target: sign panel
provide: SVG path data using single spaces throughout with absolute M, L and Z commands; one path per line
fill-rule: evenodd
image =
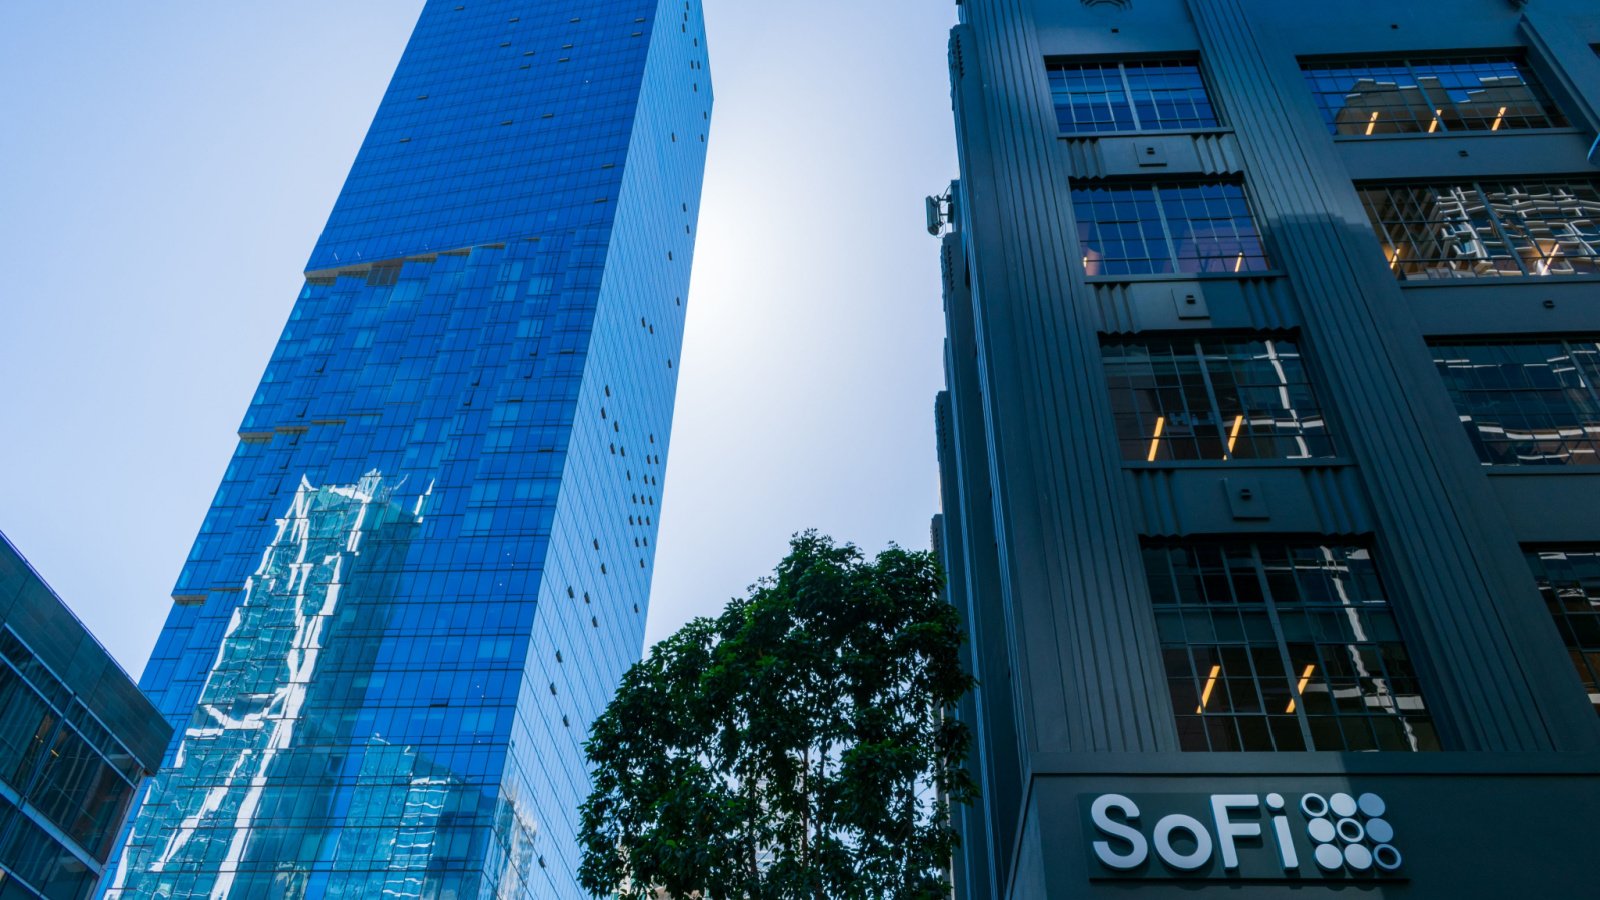
M 1405 880 L 1404 860 L 1386 802 L 1378 793 L 1319 793 L 1289 794 L 1265 793 L 1123 795 L 1114 793 L 1080 795 L 1092 872 L 1095 878 L 1113 879 L 1258 880 L 1315 882 L 1363 880 Z

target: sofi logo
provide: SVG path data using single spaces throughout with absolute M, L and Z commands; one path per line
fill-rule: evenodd
M 1374 876 L 1397 877 L 1403 863 L 1383 798 L 1373 793 L 1304 794 L 1291 801 L 1279 793 L 1146 798 L 1145 808 L 1127 795 L 1101 794 L 1090 801 L 1087 815 L 1093 828 L 1092 854 L 1107 871 L 1125 877 L 1324 878 Z

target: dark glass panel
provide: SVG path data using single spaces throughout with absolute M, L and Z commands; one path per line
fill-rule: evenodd
M 1156 607 L 1157 616 L 1187 605 L 1194 624 L 1183 633 L 1162 631 L 1163 657 L 1177 716 L 1200 718 L 1205 726 L 1187 731 L 1185 749 L 1192 749 L 1203 736 L 1209 749 L 1305 749 L 1308 733 L 1311 748 L 1325 750 L 1434 749 L 1436 742 L 1408 655 L 1391 628 L 1374 628 L 1370 622 L 1387 617 L 1387 607 L 1369 551 L 1362 547 L 1312 544 L 1198 542 L 1190 544 L 1146 547 L 1147 573 L 1155 596 L 1168 598 Z M 1248 593 L 1263 605 L 1260 612 L 1241 612 L 1248 607 L 1216 605 L 1216 595 L 1237 599 Z M 1219 577 L 1214 580 L 1182 576 L 1210 571 Z M 1281 624 L 1281 634 L 1271 626 L 1270 609 Z M 1271 589 L 1262 594 L 1263 578 Z
M 1402 133 L 1436 133 L 1565 127 L 1566 120 L 1528 66 L 1520 59 L 1509 57 L 1464 57 L 1454 58 L 1312 62 L 1301 64 L 1304 74 L 1331 134 L 1365 136 Z
M 1115 341 L 1103 345 L 1103 356 L 1122 458 L 1137 461 L 1254 458 L 1296 459 L 1334 456 L 1334 447 L 1295 343 L 1284 338 L 1242 342 L 1174 340 L 1162 341 Z M 1260 591 L 1253 588 L 1239 595 L 1241 599 Z
M 1070 134 L 1128 131 L 1191 130 L 1215 127 L 1219 124 L 1196 63 L 1180 61 L 1139 61 L 1124 63 L 1052 63 L 1047 69 L 1060 132 Z
M 1483 465 L 1594 465 L 1600 462 L 1600 342 L 1567 340 L 1495 344 L 1480 342 L 1436 342 L 1431 346 L 1436 365 Z
M 1600 273 L 1600 187 L 1588 180 L 1429 184 L 1378 185 L 1362 188 L 1359 193 L 1390 268 L 1401 281 L 1516 276 L 1556 276 Z
M 1556 624 L 1578 678 L 1596 711 L 1600 715 L 1600 547 L 1533 550 L 1527 553 L 1527 559 L 1538 587 Z

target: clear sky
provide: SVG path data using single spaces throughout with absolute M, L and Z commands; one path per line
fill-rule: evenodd
M 234 446 L 236 428 L 301 285 L 300 274 L 422 5 L 421 0 L 138 0 L 15 0 L 0 4 L 0 470 L 0 527 L 133 675 L 140 673 L 170 603 L 169 592 Z M 812 526 L 875 551 L 891 541 L 921 549 L 938 502 L 932 407 L 941 379 L 942 322 L 937 242 L 923 231 L 922 196 L 940 192 L 956 172 L 945 45 L 955 6 L 918 0 L 704 0 L 717 98 L 648 628 L 653 643 L 695 615 L 712 613 L 780 560 L 791 532 Z

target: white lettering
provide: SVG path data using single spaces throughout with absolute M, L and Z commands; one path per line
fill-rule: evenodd
M 1257 795 L 1213 795 L 1210 800 L 1217 834 L 1217 844 L 1224 868 L 1232 871 L 1240 867 L 1235 837 L 1259 837 L 1263 831 L 1258 823 L 1238 823 L 1230 820 L 1229 810 L 1240 809 L 1259 810 L 1260 800 Z
M 1299 869 L 1299 865 L 1297 852 L 1290 829 L 1289 820 L 1284 815 L 1275 815 L 1272 819 L 1276 837 L 1280 852 L 1280 857 L 1283 867 L 1286 871 Z
M 1148 856 L 1148 844 L 1142 833 L 1126 824 L 1114 821 L 1108 816 L 1109 810 L 1115 809 L 1132 821 L 1139 817 L 1139 809 L 1132 799 L 1116 794 L 1107 794 L 1096 798 L 1091 807 L 1092 822 L 1103 834 L 1120 839 L 1131 846 L 1127 853 L 1116 853 L 1108 841 L 1097 841 L 1093 843 L 1093 851 L 1102 863 L 1113 869 L 1128 870 L 1136 868 L 1144 863 Z
M 1156 852 L 1165 863 L 1175 869 L 1190 871 L 1200 868 L 1210 860 L 1213 844 L 1210 834 L 1198 820 L 1184 814 L 1172 814 L 1161 819 L 1156 825 L 1153 838 Z M 1179 853 L 1172 844 L 1171 837 L 1174 830 L 1184 830 L 1192 836 L 1196 844 L 1195 849 L 1187 854 Z

